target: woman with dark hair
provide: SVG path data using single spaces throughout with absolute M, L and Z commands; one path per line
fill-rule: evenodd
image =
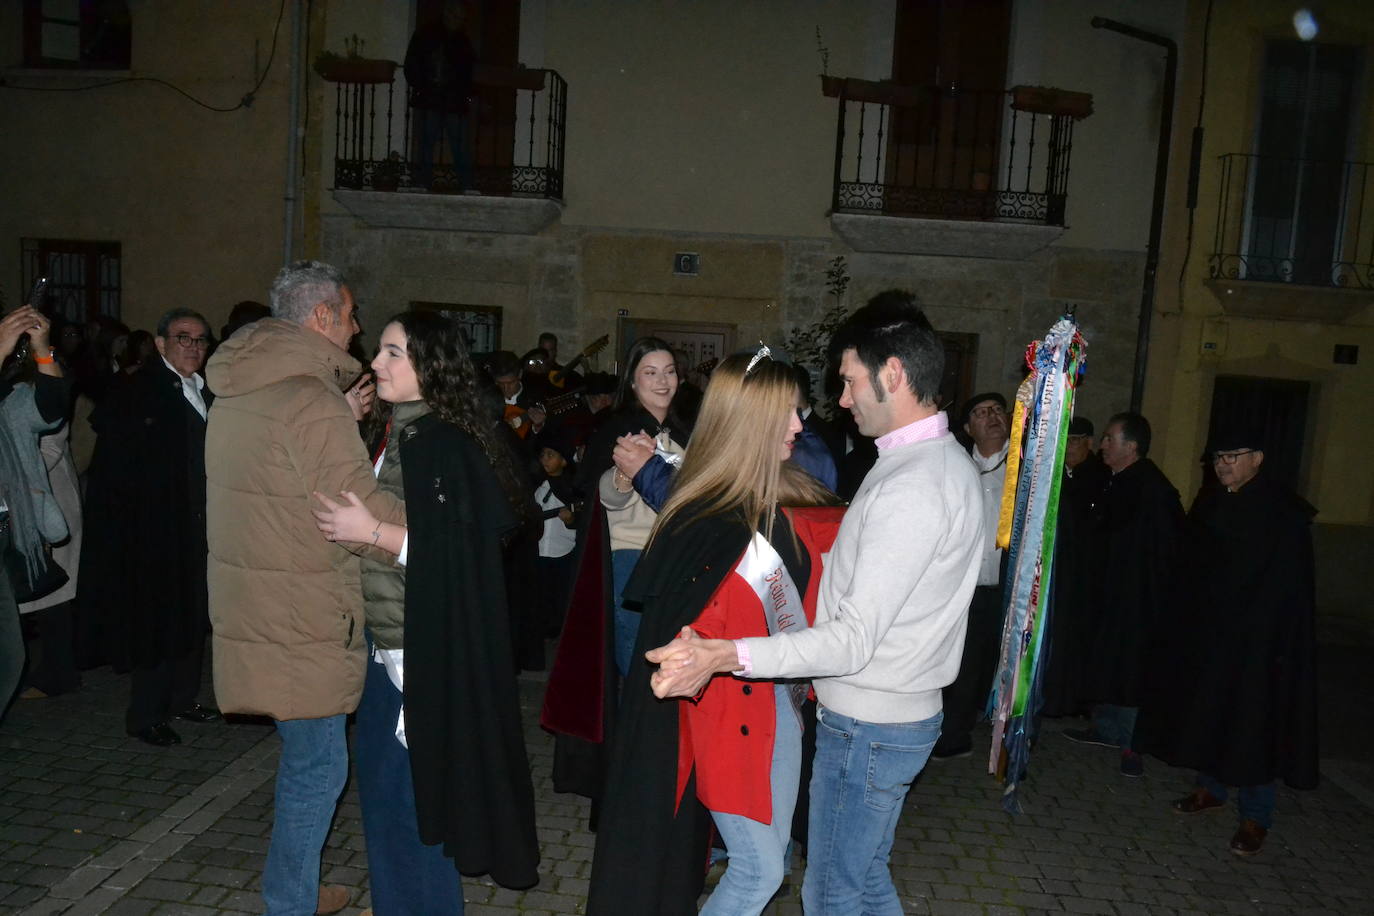
M 643 433 L 655 440 L 654 462 L 679 461 L 690 430 L 672 410 L 678 384 L 676 360 L 670 345 L 658 337 L 636 339 L 625 356 L 613 408 L 588 442 L 578 470 L 575 491 L 588 502 L 580 534 L 575 576 L 563 631 L 551 669 L 540 723 L 556 735 L 553 777 L 556 790 L 600 798 L 605 776 L 605 752 L 614 728 L 620 681 L 633 667 L 632 652 L 640 615 L 621 606 L 621 594 L 652 528 L 657 513 L 634 489 L 635 467 L 628 475 L 615 467 L 612 456 L 619 438 Z
M 705 874 L 711 821 L 729 846 L 729 866 L 701 912 L 734 916 L 761 913 L 783 881 L 802 764 L 806 684 L 715 678 L 693 702 L 655 700 L 650 685 L 651 666 L 638 663 L 626 681 L 614 740 L 592 874 L 588 912 L 694 913 Z M 815 508 L 835 504 L 834 495 L 789 459 L 802 424 L 795 408 L 799 391 L 790 366 L 772 360 L 764 348 L 757 355 L 728 357 L 712 374 L 687 454 L 623 598 L 644 617 L 634 656 L 668 642 L 685 627 L 714 638 L 744 638 L 806 629 L 814 618 L 823 557 L 837 534 L 842 510 Z
M 377 545 L 398 556 L 397 567 L 363 559 L 362 584 L 372 658 L 357 715 L 356 762 L 374 909 L 380 916 L 463 912 L 460 874 L 489 874 L 501 885 L 520 888 L 538 882 L 532 786 L 522 735 L 502 571 L 502 545 L 530 496 L 520 486 L 509 456 L 479 407 L 477 379 L 458 325 L 437 313 L 417 311 L 398 314 L 383 329 L 374 368 L 379 405 L 371 422 L 382 432 L 374 461 L 380 487 L 405 499 L 407 525 L 381 524 L 351 492 L 337 502 L 317 493 L 326 510 L 316 512 L 321 531 L 330 540 Z
M 656 440 L 656 455 L 672 464 L 680 462 L 690 430 L 672 409 L 679 386 L 676 358 L 669 344 L 659 338 L 647 337 L 636 340 L 627 353 L 614 404 L 615 413 L 590 440 L 578 480 L 587 496 L 597 495 L 604 510 L 610 550 L 614 615 L 614 661 L 622 679 L 628 674 L 632 649 L 639 624 L 639 614 L 623 608 L 620 597 L 653 526 L 657 513 L 634 489 L 634 474 L 628 474 L 613 466 L 612 457 L 617 438 L 643 432 Z

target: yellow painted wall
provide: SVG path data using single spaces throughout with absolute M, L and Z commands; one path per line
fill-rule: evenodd
M 122 242 L 124 321 L 132 327 L 151 328 L 162 311 L 179 305 L 200 309 L 218 329 L 234 302 L 248 298 L 265 300 L 269 282 L 281 263 L 290 21 L 288 3 L 272 67 L 251 108 L 226 114 L 209 112 L 163 86 L 140 82 L 85 92 L 0 90 L 0 172 L 8 177 L 0 221 L 0 282 L 9 297 L 20 298 L 19 239 L 29 236 Z M 133 18 L 132 75 L 162 78 L 210 104 L 231 107 L 253 86 L 258 68 L 266 63 L 279 7 L 275 0 L 242 0 L 233 4 L 149 0 L 131 5 Z M 11 69 L 21 61 L 20 3 L 0 4 L 0 60 L 7 83 L 69 89 L 108 78 L 108 74 L 65 76 Z
M 1195 0 L 1189 7 L 1189 24 L 1175 130 L 1178 140 L 1171 163 L 1171 188 L 1145 410 L 1157 428 L 1155 458 L 1188 499 L 1202 481 L 1198 457 L 1205 446 L 1213 380 L 1221 373 L 1311 381 L 1315 393 L 1303 494 L 1319 508 L 1321 523 L 1366 525 L 1374 523 L 1374 477 L 1367 457 L 1374 452 L 1374 307 L 1367 307 L 1338 322 L 1307 320 L 1265 320 L 1228 315 L 1205 284 L 1217 220 L 1221 173 L 1217 156 L 1252 150 L 1259 91 L 1258 78 L 1266 37 L 1291 37 L 1293 4 L 1266 0 L 1216 0 L 1208 48 L 1207 91 L 1203 120 L 1206 135 L 1192 246 L 1187 245 L 1187 212 L 1183 205 L 1188 165 L 1188 135 L 1198 112 L 1205 3 Z M 1356 124 L 1356 155 L 1374 161 L 1374 109 L 1369 102 L 1374 68 L 1374 17 L 1364 0 L 1323 3 L 1319 39 L 1363 46 L 1367 82 Z M 1334 365 L 1332 358 L 1335 344 L 1358 344 L 1361 362 L 1356 366 Z M 1202 351 L 1203 339 L 1219 343 L 1215 353 Z

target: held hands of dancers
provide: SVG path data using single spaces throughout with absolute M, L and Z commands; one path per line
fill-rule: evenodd
M 688 626 L 684 626 L 677 637 L 667 645 L 646 652 L 645 657 L 651 663 L 659 665 L 658 669 L 651 677 L 651 688 L 657 698 L 696 696 L 715 674 L 732 672 L 739 669 L 738 654 L 733 640 L 702 639 Z
M 656 441 L 642 430 L 638 433 L 617 437 L 612 457 L 615 466 L 625 478 L 631 481 L 655 453 Z

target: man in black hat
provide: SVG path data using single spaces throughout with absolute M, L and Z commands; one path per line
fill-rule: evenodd
M 1156 673 L 1143 700 L 1137 731 L 1137 747 L 1175 765 L 1198 770 L 1193 792 L 1171 803 L 1175 814 L 1191 815 L 1222 808 L 1230 786 L 1238 787 L 1239 825 L 1229 846 L 1238 856 L 1258 853 L 1272 822 L 1278 777 L 1296 789 L 1317 787 L 1317 725 L 1314 618 L 1314 564 L 1310 530 L 1313 507 L 1264 474 L 1263 434 L 1243 426 L 1213 432 L 1206 455 L 1218 483 L 1203 487 L 1188 515 L 1181 561 L 1180 593 L 1164 626 L 1151 668 Z
M 998 392 L 986 392 L 966 400 L 961 415 L 963 431 L 972 442 L 969 453 L 979 473 L 984 521 L 984 540 L 977 583 L 969 608 L 968 622 L 959 673 L 954 682 L 943 689 L 944 718 L 940 738 L 931 754 L 937 760 L 967 756 L 972 751 L 972 729 L 986 705 L 997 663 L 1003 623 L 1001 577 L 1004 552 L 995 545 L 1008 455 L 1010 429 L 1006 398 Z

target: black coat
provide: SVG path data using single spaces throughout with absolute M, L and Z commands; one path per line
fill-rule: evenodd
M 623 685 L 600 815 L 587 908 L 588 914 L 693 914 L 704 883 L 711 832 L 710 814 L 697 798 L 693 773 L 677 806 L 679 700 L 656 700 L 649 683 L 653 668 L 643 657 L 643 652 L 670 642 L 683 627 L 695 620 L 742 555 L 752 536 L 739 519 L 718 517 L 685 524 L 680 514 L 660 533 L 636 567 L 624 594 L 626 605 L 637 604 L 644 612 L 629 674 Z
M 617 437 L 643 431 L 655 436 L 661 428 L 668 429 L 674 442 L 686 444 L 689 431 L 672 412 L 663 425 L 637 403 L 610 413 L 592 435 L 577 471 L 575 491 L 589 503 L 584 509 L 573 566 L 577 569 L 560 642 L 550 672 L 540 724 L 555 734 L 553 777 L 555 791 L 577 793 L 593 799 L 592 825 L 595 830 L 600 816 L 599 801 L 606 774 L 609 748 L 616 728 L 618 675 L 613 660 L 614 609 L 609 535 L 605 512 L 599 501 L 599 479 L 613 464 L 612 455 Z
M 1091 532 L 1093 546 L 1091 595 L 1094 635 L 1085 662 L 1084 700 L 1131 707 L 1139 705 L 1150 646 L 1160 615 L 1172 597 L 1183 518 L 1178 492 L 1148 457 L 1111 476 L 1095 507 Z
M 1092 594 L 1095 535 L 1093 528 L 1094 508 L 1111 474 L 1094 452 L 1071 473 L 1066 471 L 1062 479 L 1051 593 L 1051 606 L 1049 622 L 1049 652 L 1043 689 L 1043 714 L 1051 716 L 1075 715 L 1082 711 L 1087 699 L 1084 695 L 1084 670 L 1094 636 Z
M 531 779 L 523 737 L 502 570 L 502 535 L 516 525 L 514 515 L 485 455 L 471 436 L 429 414 L 405 429 L 401 455 L 409 538 L 405 616 L 405 716 L 420 836 L 426 844 L 441 844 L 463 874 L 486 874 L 504 886 L 519 888 L 535 885 L 539 858 Z
M 1234 494 L 1214 485 L 1199 494 L 1188 517 L 1181 566 L 1179 597 L 1159 630 L 1150 683 L 1137 725 L 1135 746 L 1170 763 L 1203 771 L 1229 786 L 1264 785 L 1280 777 L 1297 789 L 1317 786 L 1317 686 L 1315 672 L 1314 560 L 1310 531 L 1311 507 L 1262 473 Z
M 134 373 L 125 383 L 111 389 L 89 418 L 98 437 L 88 475 L 78 601 L 83 613 L 102 626 L 111 661 L 118 670 L 152 666 L 181 655 L 202 642 L 208 630 L 205 444 L 206 422 L 185 398 L 179 376 L 159 359 Z M 201 391 L 208 409 L 214 397 L 207 387 Z

